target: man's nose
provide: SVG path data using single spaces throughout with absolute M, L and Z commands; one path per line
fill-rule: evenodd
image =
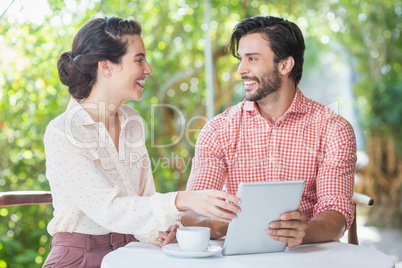
M 239 75 L 243 75 L 248 73 L 249 72 L 249 68 L 248 68 L 246 63 L 242 62 L 240 62 L 239 66 L 237 71 Z

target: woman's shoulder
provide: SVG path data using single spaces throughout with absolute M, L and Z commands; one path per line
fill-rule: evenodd
M 53 146 L 52 144 L 56 141 L 60 143 L 63 141 L 66 136 L 65 133 L 66 132 L 65 121 L 66 116 L 65 113 L 61 114 L 49 122 L 45 131 L 44 136 L 44 141 L 45 147 L 49 144 Z
M 65 111 L 54 118 L 48 123 L 47 129 L 57 129 L 64 130 L 67 122 L 68 118 L 73 118 L 75 113 L 79 110 L 78 102 L 73 98 L 70 98 Z
M 63 112 L 63 113 L 59 115 L 55 118 L 50 121 L 47 127 L 47 130 L 56 128 L 59 129 L 64 129 L 66 118 L 66 112 Z

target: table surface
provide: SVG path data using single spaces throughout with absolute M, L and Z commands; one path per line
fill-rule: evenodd
M 388 256 L 376 250 L 350 244 L 339 242 L 333 242 L 304 245 L 299 246 L 293 249 L 287 248 L 284 252 L 257 254 L 226 256 L 219 253 L 211 257 L 203 258 L 182 258 L 173 256 L 168 254 L 157 245 L 148 243 L 137 242 L 133 242 L 106 255 L 102 262 L 101 268 L 156 267 L 215 268 L 213 267 L 226 268 L 261 267 L 306 267 L 311 268 L 320 267 L 330 268 L 365 267 L 382 268 L 380 267 L 390 268 L 395 267 L 394 261 Z M 221 241 L 214 241 L 211 243 L 221 243 Z

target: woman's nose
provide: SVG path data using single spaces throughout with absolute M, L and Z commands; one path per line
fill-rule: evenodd
M 148 62 L 147 60 L 146 62 L 146 66 L 144 72 L 146 75 L 151 75 L 152 73 L 152 69 L 149 63 Z

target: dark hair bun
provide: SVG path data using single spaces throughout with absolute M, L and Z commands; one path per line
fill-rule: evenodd
M 69 92 L 74 98 L 78 99 L 82 99 L 88 96 L 90 91 L 89 84 L 89 79 L 79 71 L 75 62 L 76 61 L 73 56 L 71 51 L 64 51 L 60 56 L 58 60 L 57 65 L 59 77 L 61 82 L 69 88 Z
M 139 24 L 132 20 L 124 20 L 114 17 L 93 19 L 86 23 L 78 32 L 74 38 L 71 51 L 63 52 L 59 57 L 57 65 L 60 80 L 64 85 L 68 86 L 69 92 L 74 98 L 80 100 L 88 97 L 97 79 L 98 62 L 108 60 L 113 63 L 118 64 L 121 62 L 121 58 L 127 53 L 128 40 L 124 37 L 131 35 L 141 35 L 141 28 Z

